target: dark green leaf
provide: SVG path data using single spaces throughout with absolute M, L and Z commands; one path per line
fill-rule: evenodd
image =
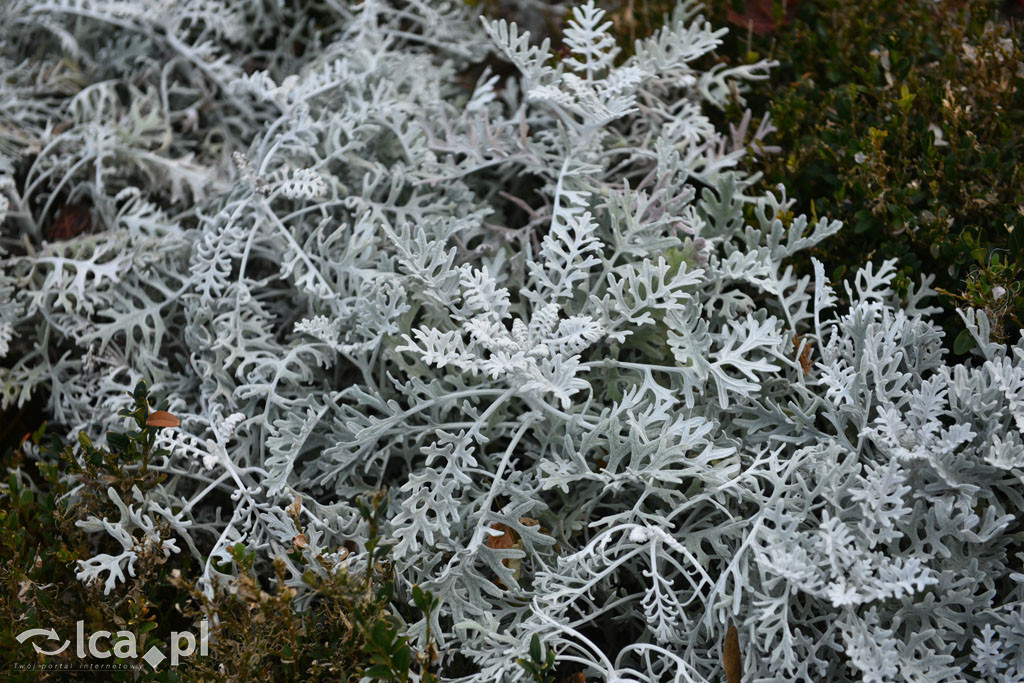
M 131 449 L 131 440 L 124 434 L 116 432 L 107 432 L 106 438 L 109 445 L 114 449 L 118 451 L 127 451 Z
M 379 621 L 374 624 L 371 630 L 370 638 L 373 643 L 386 650 L 390 644 L 390 640 L 388 633 L 387 626 L 384 621 Z
M 412 590 L 413 604 L 422 612 L 426 612 L 428 608 L 428 600 L 421 588 L 417 584 L 413 586 Z
M 375 665 L 365 670 L 364 675 L 371 678 L 390 680 L 394 680 L 394 673 L 390 667 L 381 665 Z
M 962 330 L 955 339 L 954 344 L 954 352 L 958 355 L 965 355 L 975 344 L 975 340 L 968 330 Z
M 401 672 L 407 672 L 411 663 L 411 654 L 410 649 L 407 645 L 403 645 L 393 656 L 393 660 L 394 668 Z

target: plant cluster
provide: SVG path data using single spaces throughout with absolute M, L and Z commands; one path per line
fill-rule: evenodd
M 181 572 L 170 577 L 186 618 L 220 601 L 219 657 L 264 677 L 322 665 L 321 637 L 369 655 L 368 675 L 470 681 L 522 680 L 709 681 L 741 673 L 752 680 L 1017 680 L 1024 669 L 1024 440 L 1024 348 L 994 341 L 985 311 L 961 313 L 974 347 L 961 363 L 948 362 L 929 277 L 902 287 L 895 260 L 872 263 L 834 284 L 811 252 L 840 231 L 840 222 L 801 214 L 781 186 L 764 193 L 743 161 L 770 131 L 746 118 L 725 133 L 713 123 L 770 65 L 709 63 L 723 39 L 692 2 L 682 2 L 659 30 L 622 53 L 605 13 L 591 2 L 573 9 L 557 49 L 462 4 L 369 0 L 360 4 L 184 0 L 173 5 L 49 0 L 4 5 L 0 94 L 0 186 L 6 201 L 0 293 L 2 407 L 42 394 L 61 429 L 87 435 L 69 462 L 114 467 L 126 483 L 93 491 L 98 511 L 78 527 L 95 537 L 71 550 L 83 588 L 121 597 L 138 585 L 141 549 Z M 147 388 L 125 395 L 144 376 L 181 426 L 150 432 Z M 103 414 L 119 409 L 139 427 L 124 437 L 104 436 Z M 251 623 L 274 660 L 264 665 L 234 631 Z M 288 605 L 326 625 L 299 627 L 277 616 Z M 391 496 L 359 505 L 356 496 L 386 487 Z

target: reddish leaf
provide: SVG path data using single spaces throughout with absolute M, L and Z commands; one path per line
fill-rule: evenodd
M 52 241 L 67 240 L 87 231 L 91 227 L 92 219 L 90 211 L 85 203 L 66 204 L 59 212 L 44 234 L 47 239 Z
M 498 536 L 488 535 L 486 542 L 487 546 L 494 549 L 508 549 L 513 547 L 516 543 L 513 530 L 505 524 L 499 523 L 494 523 L 490 528 L 503 533 Z

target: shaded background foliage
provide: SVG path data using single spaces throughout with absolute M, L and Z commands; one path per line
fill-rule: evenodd
M 903 291 L 923 273 L 935 274 L 947 311 L 941 318 L 950 348 L 960 329 L 953 308 L 968 305 L 984 309 L 993 321 L 993 335 L 1012 344 L 1020 333 L 1024 302 L 1019 282 L 1024 252 L 1024 14 L 1016 0 L 955 1 L 911 0 L 907 2 L 827 0 L 734 0 L 707 3 L 716 23 L 733 28 L 716 54 L 727 63 L 743 63 L 767 57 L 777 62 L 770 81 L 755 85 L 745 98 L 752 111 L 768 113 L 777 130 L 766 141 L 784 151 L 761 156 L 762 186 L 768 190 L 783 182 L 796 201 L 793 211 L 841 219 L 848 228 L 814 252 L 840 278 L 875 258 L 899 258 L 898 287 Z M 624 45 L 658 27 L 669 2 L 607 2 Z M 739 119 L 741 108 L 725 111 L 725 121 Z

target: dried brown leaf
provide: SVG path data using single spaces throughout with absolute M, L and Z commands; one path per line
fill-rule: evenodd
M 489 535 L 486 541 L 487 546 L 493 549 L 508 549 L 514 547 L 516 543 L 513 530 L 505 524 L 499 523 L 494 523 L 491 528 L 502 533 L 499 536 Z
M 90 229 L 92 224 L 92 219 L 90 211 L 87 205 L 83 203 L 65 205 L 59 212 L 52 223 L 45 232 L 45 237 L 50 241 L 69 240 Z
M 795 334 L 793 340 L 795 350 L 800 354 L 796 357 L 800 363 L 805 375 L 809 374 L 813 366 L 811 358 L 811 341 L 807 339 L 801 352 L 800 346 L 804 339 L 801 335 Z
M 728 683 L 740 683 L 741 679 L 741 658 L 738 640 L 738 631 L 734 626 L 730 626 L 727 631 L 723 648 L 723 665 Z

